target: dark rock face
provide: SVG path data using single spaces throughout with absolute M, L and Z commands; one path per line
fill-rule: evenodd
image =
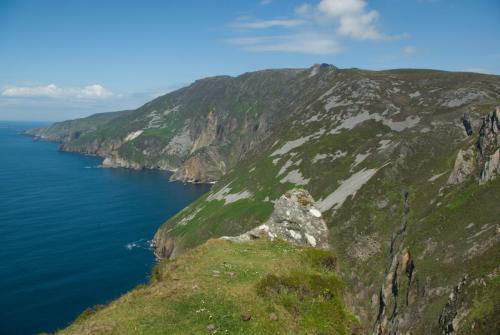
M 478 162 L 480 169 L 480 173 L 479 177 L 480 183 L 484 183 L 493 179 L 500 174 L 500 108 L 497 107 L 496 110 L 490 113 L 483 118 L 481 127 L 479 133 L 479 137 L 476 144 L 478 152 Z
M 462 122 L 466 132 L 468 136 L 471 136 L 473 134 L 473 130 L 469 113 L 466 112 L 462 118 Z
M 441 335 L 447 335 L 452 334 L 458 330 L 456 319 L 459 309 L 462 303 L 463 289 L 467 285 L 468 277 L 466 274 L 454 288 L 453 291 L 449 296 L 448 300 L 439 317 L 439 324 L 441 328 Z
M 490 181 L 500 174 L 500 109 L 498 106 L 495 111 L 489 113 L 482 118 L 479 131 L 479 135 L 474 147 L 470 147 L 467 149 L 460 149 L 457 155 L 453 169 L 448 179 L 448 185 L 454 185 L 459 184 L 467 180 L 472 177 L 478 179 L 480 184 Z M 462 119 L 466 132 L 470 137 L 472 134 L 472 122 L 470 116 L 466 113 Z
M 406 191 L 403 192 L 403 216 L 400 226 L 393 232 L 390 245 L 390 253 L 391 255 L 388 269 L 385 276 L 379 295 L 379 303 L 378 312 L 374 329 L 374 333 L 378 335 L 389 334 L 399 334 L 401 329 L 407 329 L 409 326 L 409 306 L 413 305 L 416 296 L 415 291 L 416 288 L 414 283 L 415 263 L 406 245 L 406 238 L 409 214 L 410 214 L 409 193 Z

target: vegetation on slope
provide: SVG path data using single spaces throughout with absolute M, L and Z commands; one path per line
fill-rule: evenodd
M 160 262 L 154 270 L 150 284 L 138 287 L 109 305 L 86 311 L 69 327 L 57 334 L 201 334 L 206 333 L 231 334 L 350 334 L 357 328 L 357 321 L 347 309 L 343 299 L 344 285 L 334 271 L 335 259 L 329 252 L 311 248 L 299 248 L 282 241 L 271 241 L 265 239 L 240 244 L 219 240 L 211 240 L 174 260 Z
M 325 206 L 323 213 L 330 230 L 331 244 L 340 264 L 353 312 L 360 318 L 364 333 L 374 332 L 374 324 L 380 324 L 380 334 L 409 331 L 416 334 L 439 333 L 448 326 L 439 323 L 440 315 L 446 314 L 448 297 L 466 274 L 469 280 L 460 294 L 465 300 L 451 309 L 455 320 L 471 318 L 471 304 L 466 297 L 469 290 L 476 291 L 475 310 L 492 310 L 491 304 L 480 303 L 492 289 L 477 290 L 474 283 L 480 281 L 492 284 L 498 276 L 498 259 L 500 230 L 498 226 L 500 183 L 499 179 L 478 186 L 477 175 L 469 175 L 462 185 L 447 184 L 459 150 L 474 147 L 478 137 L 481 120 L 500 100 L 499 77 L 429 71 L 404 71 L 373 72 L 341 69 L 330 83 L 332 89 L 303 109 L 295 112 L 249 155 L 224 176 L 207 195 L 192 204 L 161 227 L 156 236 L 159 245 L 169 245 L 171 253 L 162 256 L 176 256 L 210 238 L 239 234 L 266 221 L 271 212 L 273 201 L 287 190 L 298 185 L 308 190 L 320 203 L 334 193 L 336 201 L 340 198 L 344 201 L 331 207 Z M 343 192 L 335 193 L 346 182 L 366 171 L 376 171 L 359 189 L 345 188 Z M 461 119 L 466 111 L 471 115 L 474 131 L 471 137 L 466 135 Z M 482 317 L 490 328 L 493 321 L 485 321 L 491 313 Z M 295 178 L 285 178 L 293 172 Z M 473 327 L 465 322 L 462 327 Z
M 181 129 L 189 129 L 192 147 L 163 166 L 171 167 L 186 163 L 195 170 L 208 161 L 214 166 L 204 177 L 217 175 L 218 182 L 209 193 L 196 201 L 163 225 L 156 234 L 157 255 L 165 257 L 176 257 L 210 239 L 226 235 L 238 235 L 265 222 L 271 213 L 274 201 L 287 190 L 299 186 L 309 191 L 317 201 L 330 231 L 330 243 L 337 258 L 349 305 L 360 321 L 361 332 L 382 334 L 401 333 L 424 334 L 457 332 L 487 334 L 498 329 L 498 295 L 494 294 L 498 281 L 498 260 L 500 249 L 499 205 L 500 178 L 477 184 L 479 161 L 475 161 L 476 170 L 464 174 L 461 183 L 449 182 L 460 150 L 476 150 L 481 121 L 500 102 L 500 78 L 496 76 L 424 70 L 367 71 L 355 69 L 340 70 L 328 65 L 301 70 L 265 71 L 243 75 L 236 78 L 217 77 L 199 81 L 191 86 L 160 98 L 80 139 L 67 144 L 77 150 L 117 150 L 118 154 L 155 167 Z M 293 272 L 263 280 L 273 288 L 295 282 Z M 270 299 L 275 289 L 255 289 L 251 294 L 259 301 Z M 473 133 L 467 135 L 463 124 L 464 112 L 469 116 Z M 136 138 L 122 144 L 122 139 L 139 129 L 145 130 Z M 500 142 L 496 133 L 490 136 L 495 149 Z M 143 302 L 143 310 L 157 310 Z M 240 305 L 231 305 L 241 314 Z M 312 284 L 305 275 L 305 285 Z M 112 324 L 114 316 L 105 321 Z

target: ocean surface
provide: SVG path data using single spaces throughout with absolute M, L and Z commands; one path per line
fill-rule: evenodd
M 110 301 L 141 283 L 145 283 L 155 262 L 149 243 L 157 228 L 166 220 L 209 189 L 209 185 L 197 185 L 168 182 L 169 173 L 158 171 L 137 171 L 122 169 L 100 169 L 100 158 L 60 152 L 56 143 L 43 142 L 18 134 L 22 129 L 40 126 L 40 123 L 22 123 L 0 122 L 0 335 L 49 333 L 64 327 L 87 308 Z

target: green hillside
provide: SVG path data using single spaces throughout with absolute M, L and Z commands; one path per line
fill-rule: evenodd
M 303 298 L 313 300 L 314 310 L 292 307 L 300 316 L 295 319 L 289 310 L 276 307 L 288 298 L 258 295 L 264 277 L 248 279 L 246 288 L 218 281 L 220 290 L 237 295 L 233 300 L 209 288 L 192 303 L 182 292 L 162 295 L 159 282 L 130 293 L 83 322 L 79 321 L 67 330 L 76 333 L 92 333 L 92 328 L 120 333 L 137 327 L 144 333 L 154 333 L 162 325 L 174 334 L 182 324 L 193 333 L 205 332 L 209 322 L 179 318 L 175 311 L 193 307 L 201 301 L 213 301 L 230 333 L 271 333 L 279 329 L 285 333 L 314 334 L 348 333 L 352 327 L 360 334 L 492 334 L 499 331 L 500 215 L 500 108 L 500 76 L 408 69 L 377 71 L 342 69 L 327 65 L 318 65 L 308 69 L 259 71 L 236 77 L 218 77 L 201 80 L 188 87 L 161 97 L 132 112 L 109 121 L 75 140 L 64 142 L 62 149 L 100 154 L 110 166 L 163 168 L 175 171 L 174 178 L 189 181 L 217 181 L 209 193 L 194 202 L 161 226 L 154 238 L 156 255 L 163 259 L 160 270 L 185 261 L 194 254 L 199 255 L 192 263 L 211 264 L 212 252 L 229 257 L 239 250 L 253 247 L 223 242 L 205 242 L 211 239 L 242 234 L 268 221 L 279 197 L 292 188 L 302 187 L 312 195 L 328 227 L 331 249 L 337 265 L 335 274 L 327 274 L 344 288 L 334 294 L 346 303 L 329 306 L 336 313 L 328 313 L 321 309 L 325 302 L 313 295 Z M 288 252 L 275 254 L 270 266 L 256 272 L 277 275 L 267 279 L 270 286 L 299 281 L 311 291 L 313 266 L 300 261 L 280 268 L 303 250 L 278 244 Z M 294 321 L 272 328 L 275 323 L 264 321 L 271 300 L 274 307 L 280 319 Z M 256 322 L 237 321 L 246 306 L 255 306 Z M 199 286 L 211 285 L 213 278 L 191 268 Z M 251 257 L 241 258 L 242 266 L 253 267 L 260 263 L 253 256 L 264 257 L 257 252 Z M 310 318 L 338 328 L 320 329 L 317 324 L 303 321 Z M 264 251 L 274 244 L 253 241 Z M 226 309 L 235 310 L 229 319 L 222 317 Z M 342 318 L 334 326 L 330 318 Z M 278 289 L 288 295 L 291 289 Z M 166 272 L 159 271 L 161 277 L 168 277 Z
M 243 244 L 212 240 L 175 260 L 161 263 L 154 269 L 151 284 L 138 287 L 111 304 L 87 310 L 68 328 L 57 334 L 202 334 L 206 333 L 229 334 L 350 334 L 358 322 L 346 308 L 342 294 L 344 287 L 328 260 L 332 258 L 330 253 L 310 248 L 298 248 L 281 241 L 271 242 L 264 240 Z

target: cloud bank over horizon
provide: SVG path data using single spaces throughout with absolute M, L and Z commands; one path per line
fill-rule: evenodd
M 59 87 L 54 84 L 50 84 L 43 86 L 10 86 L 4 89 L 1 93 L 2 96 L 9 97 L 39 97 L 62 98 L 72 98 L 85 99 L 100 98 L 98 99 L 107 98 L 113 96 L 113 93 L 99 84 L 94 84 L 86 86 L 82 88 L 66 87 Z

